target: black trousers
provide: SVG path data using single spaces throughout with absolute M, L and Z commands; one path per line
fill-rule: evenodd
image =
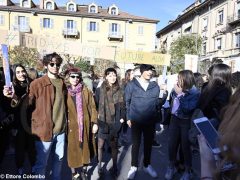
M 7 129 L 0 129 L 0 164 L 2 163 L 5 153 L 6 150 L 9 143 L 9 131 L 11 130 Z
M 132 151 L 131 153 L 132 157 L 131 166 L 139 167 L 138 166 L 138 159 L 140 146 L 142 134 L 143 134 L 144 152 L 144 167 L 146 167 L 150 164 L 151 158 L 152 145 L 154 138 L 155 124 L 142 124 L 132 121 L 131 131 L 132 133 Z
M 16 136 L 15 143 L 15 159 L 17 168 L 19 168 L 23 167 L 24 162 L 26 158 L 25 157 L 25 153 L 27 153 L 28 157 L 28 158 L 30 162 L 31 168 L 34 164 L 36 159 L 36 152 L 34 143 L 34 139 L 32 135 L 27 133 L 24 129 L 20 128 L 19 128 Z
M 188 134 L 190 127 L 190 120 L 188 119 L 180 119 L 175 116 L 172 116 L 170 123 L 169 130 L 169 141 L 168 148 L 170 165 L 175 165 L 178 151 L 180 145 L 183 156 L 185 168 L 191 168 L 192 164 L 192 159 L 190 145 Z

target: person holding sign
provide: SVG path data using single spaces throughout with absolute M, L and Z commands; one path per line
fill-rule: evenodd
M 35 162 L 35 151 L 33 137 L 31 134 L 30 127 L 30 121 L 29 123 L 30 117 L 24 116 L 22 114 L 26 115 L 26 108 L 24 108 L 27 102 L 26 102 L 29 90 L 29 88 L 31 80 L 28 76 L 28 75 L 24 66 L 20 64 L 16 64 L 12 66 L 13 74 L 13 80 L 12 85 L 11 87 L 5 86 L 4 87 L 3 94 L 7 97 L 12 98 L 11 105 L 14 109 L 14 126 L 16 127 L 17 131 L 15 145 L 15 159 L 17 168 L 20 175 L 22 175 L 27 172 L 26 171 L 24 167 L 25 156 L 25 152 L 27 152 L 29 161 L 30 161 L 31 166 L 33 166 Z

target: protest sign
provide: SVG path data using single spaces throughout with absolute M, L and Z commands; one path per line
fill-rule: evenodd
M 1 46 L 1 52 L 3 60 L 3 66 L 5 78 L 5 84 L 7 87 L 11 87 L 11 83 L 10 70 L 9 60 L 8 53 L 8 49 L 7 45 L 3 44 Z

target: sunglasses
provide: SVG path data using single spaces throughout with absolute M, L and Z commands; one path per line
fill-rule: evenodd
M 77 76 L 74 75 L 69 76 L 72 78 L 75 78 L 80 79 L 80 77 L 76 75 Z
M 48 64 L 52 67 L 54 67 L 55 64 L 57 66 L 55 67 L 60 67 L 62 65 L 60 64 L 54 63 L 50 63 Z

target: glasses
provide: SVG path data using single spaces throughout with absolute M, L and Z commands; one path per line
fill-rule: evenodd
M 81 79 L 79 78 L 81 77 L 72 75 L 69 77 L 74 78 Z
M 57 66 L 55 67 L 60 67 L 62 65 L 60 64 L 54 63 L 50 63 L 48 64 L 52 67 L 54 67 L 55 64 Z

